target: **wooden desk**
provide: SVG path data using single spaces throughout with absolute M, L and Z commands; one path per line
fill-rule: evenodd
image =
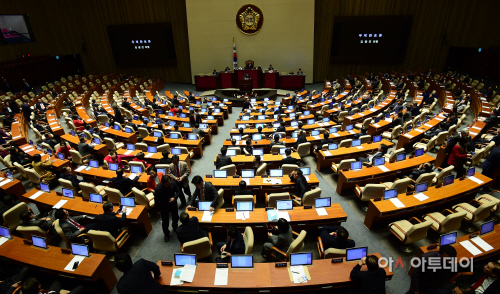
M 32 157 L 36 154 L 40 154 L 41 156 L 41 160 L 43 161 L 49 158 L 50 158 L 52 162 L 52 166 L 57 169 L 61 171 L 64 166 L 70 166 L 71 162 L 67 159 L 63 160 L 58 159 L 55 155 L 50 156 L 47 154 L 43 152 L 38 150 L 35 146 L 32 146 L 28 144 L 24 144 L 24 145 L 19 146 L 25 153 Z M 24 151 L 30 149 L 30 147 L 34 147 L 34 150 L 28 152 Z
M 356 185 L 363 186 L 370 183 L 377 183 L 390 181 L 394 181 L 398 175 L 410 171 L 421 164 L 428 162 L 433 162 L 435 158 L 425 153 L 424 155 L 398 162 L 388 163 L 386 162 L 384 166 L 390 170 L 386 173 L 377 167 L 367 167 L 363 166 L 361 170 L 355 171 L 341 171 L 339 175 L 337 187 L 337 192 L 340 195 L 343 190 L 354 189 Z
M 421 125 L 422 126 L 407 133 L 399 135 L 398 142 L 396 148 L 397 149 L 403 148 L 409 145 L 412 145 L 417 142 L 424 137 L 425 133 L 426 132 L 436 127 L 443 121 L 446 119 L 443 115 L 443 113 L 439 113 L 435 118 L 431 119 L 426 123 Z
M 158 153 L 154 153 L 151 157 L 145 157 L 146 162 L 155 164 L 159 164 L 159 160 L 163 158 L 163 156 L 161 152 L 156 152 Z M 190 157 L 189 154 L 182 154 L 180 155 L 179 156 L 179 160 L 187 163 L 189 168 L 191 169 L 190 161 Z M 128 155 L 135 155 L 141 152 L 145 152 L 145 156 L 149 154 L 149 153 L 144 151 L 138 150 L 134 150 Z M 130 150 L 124 149 L 118 149 L 117 152 L 118 155 L 123 155 Z M 170 154 L 169 154 L 169 158 L 170 158 L 174 155 Z
M 15 178 L 13 178 L 10 182 L 0 186 L 0 191 L 2 191 L 6 194 L 13 194 L 20 198 L 26 191 L 22 183 L 22 182 Z M 7 179 L 7 178 L 6 174 L 2 173 L 0 175 L 0 181 L 3 181 Z
M 77 150 L 78 150 L 78 143 L 80 143 L 79 138 L 81 138 L 77 136 L 73 136 L 70 134 L 65 134 L 61 136 L 61 140 L 62 139 L 67 142 L 70 143 L 71 146 Z M 109 151 L 106 144 L 100 144 L 98 145 L 94 145 L 94 150 L 103 160 L 109 153 Z M 86 144 L 94 143 L 87 139 Z
M 381 104 L 375 106 L 371 109 L 367 109 L 363 112 L 361 113 L 359 112 L 353 115 L 349 116 L 346 115 L 344 118 L 343 125 L 343 129 L 344 131 L 346 125 L 351 124 L 355 124 L 359 122 L 361 122 L 370 117 L 371 117 L 375 116 L 384 111 L 385 111 L 394 100 L 395 99 L 395 95 L 390 94 Z
M 189 151 L 193 150 L 192 151 L 201 158 L 203 155 L 202 139 L 193 140 L 183 139 L 172 139 L 168 137 L 165 136 L 164 139 L 165 143 L 170 145 L 171 148 L 174 147 L 178 146 L 183 147 L 187 147 Z M 143 141 L 149 145 L 156 145 L 157 137 L 152 136 L 148 136 L 143 139 Z
M 364 148 L 352 147 L 342 147 L 335 150 L 328 150 L 332 155 L 326 155 L 323 150 L 319 150 L 317 157 L 317 170 L 320 171 L 322 167 L 327 167 L 331 166 L 333 162 L 338 163 L 344 159 L 349 159 L 351 158 L 356 159 L 359 157 L 363 157 L 368 153 L 373 152 L 378 149 L 381 144 L 384 144 L 391 148 L 393 147 L 394 143 L 393 143 L 384 139 L 382 141 L 375 143 L 369 143 L 360 145 Z
M 254 156 L 237 155 L 231 157 L 233 164 L 235 164 L 238 170 L 243 169 L 252 169 L 254 164 L 253 162 Z M 262 161 L 267 163 L 267 170 L 272 169 L 278 169 L 281 165 L 281 161 L 284 157 L 281 155 L 264 154 L 261 158 Z M 291 157 L 296 158 L 294 159 L 300 160 L 300 157 L 297 152 L 291 153 Z M 217 169 L 221 167 L 216 165 L 216 161 L 217 155 L 214 160 L 214 164 Z
M 175 116 L 168 116 L 164 114 L 162 114 L 161 113 L 160 118 L 168 120 L 175 121 L 181 123 L 189 122 L 189 117 L 183 118 Z M 202 123 L 205 123 L 209 125 L 212 130 L 212 131 L 214 134 L 218 134 L 218 123 L 216 119 L 210 120 L 202 119 Z M 156 118 L 156 113 L 154 113 L 150 115 Z
M 423 193 L 430 198 L 423 201 L 416 199 L 413 195 L 399 194 L 398 199 L 406 206 L 403 208 L 398 208 L 389 200 L 376 201 L 370 200 L 364 223 L 369 230 L 375 222 L 381 221 L 401 219 L 405 217 L 416 216 L 420 216 L 428 212 L 439 211 L 445 208 L 451 209 L 453 204 L 470 200 L 471 199 L 462 199 L 468 197 L 472 199 L 479 190 L 488 185 L 493 180 L 476 172 L 475 177 L 483 181 L 483 184 L 478 184 L 470 179 L 466 179 L 462 181 L 456 178 L 454 183 L 440 188 L 433 186 L 428 188 L 428 191 Z
M 56 110 L 53 108 L 48 108 L 46 112 L 46 116 L 49 126 L 54 134 L 54 135 L 59 136 L 61 136 L 65 134 L 64 130 L 60 124 L 58 119 L 56 115 Z
M 28 143 L 29 142 L 28 137 L 28 122 L 23 118 L 25 117 L 21 114 L 16 114 L 14 117 L 16 121 L 11 124 L 11 133 L 13 142 L 17 145 L 23 145 Z
M 160 129 L 165 130 L 174 131 L 174 128 L 165 124 L 158 125 L 150 121 L 147 125 L 148 127 L 156 129 Z M 212 140 L 212 136 L 211 135 L 212 131 L 210 127 L 208 127 L 204 132 L 203 139 L 204 137 L 206 145 L 211 145 Z M 183 132 L 184 133 L 192 133 L 193 128 L 191 128 L 179 127 L 179 131 Z M 143 121 L 133 120 L 131 121 L 136 125 L 141 125 Z
M 271 124 L 275 122 L 277 122 L 277 120 L 273 118 L 269 118 L 271 119 L 258 120 L 260 119 L 242 120 L 236 120 L 235 125 L 244 124 L 254 125 L 255 124 Z M 311 115 L 295 117 L 294 120 L 297 120 L 306 121 L 309 119 L 314 119 L 314 115 L 310 114 Z M 290 118 L 285 117 L 283 120 L 286 124 L 286 122 L 290 122 L 293 120 Z
M 214 286 L 214 280 L 216 268 L 216 263 L 198 263 L 196 273 L 192 283 L 186 283 L 176 286 L 170 286 L 170 281 L 172 276 L 172 272 L 177 267 L 169 266 L 162 266 L 160 260 L 157 265 L 160 267 L 161 275 L 158 281 L 168 289 L 181 292 L 211 291 L 232 293 L 244 290 L 254 293 L 267 292 L 275 293 L 280 292 L 315 291 L 332 288 L 338 288 L 351 286 L 352 282 L 350 278 L 350 273 L 358 262 L 345 262 L 332 264 L 330 259 L 313 260 L 313 265 L 307 267 L 312 279 L 304 283 L 296 284 L 290 281 L 288 267 L 275 267 L 275 263 L 254 263 L 254 268 L 250 269 L 233 269 L 229 266 L 228 284 L 225 286 Z M 392 279 L 393 275 L 386 266 L 387 280 Z M 378 253 L 370 253 L 380 258 L 382 256 Z M 364 266 L 362 270 L 367 270 Z
M 97 168 L 91 168 L 91 169 L 87 171 L 88 170 L 83 169 L 79 171 L 74 170 L 74 171 L 77 176 L 82 176 L 83 178 L 90 179 L 93 184 L 95 180 L 100 181 L 98 182 L 109 181 L 111 178 L 116 177 L 116 171 L 106 170 L 101 167 Z M 150 176 L 143 172 L 138 181 L 138 183 L 144 186 L 145 186 L 149 177 Z M 123 176 L 127 176 L 131 173 L 127 172 Z
M 336 123 L 332 121 L 321 123 L 316 123 L 312 125 L 304 125 L 303 128 L 305 130 L 314 130 L 320 128 L 330 128 L 336 125 Z M 276 128 L 269 128 L 267 127 L 262 129 L 262 133 L 267 134 L 272 134 L 276 132 Z M 258 128 L 248 128 L 244 129 L 244 134 L 253 134 L 258 132 Z M 286 133 L 289 134 L 293 133 L 294 131 L 298 129 L 298 127 L 294 127 L 288 126 L 286 128 Z M 233 128 L 230 132 L 231 135 L 235 135 L 239 134 L 239 132 L 238 128 Z
M 67 198 L 59 195 L 54 191 L 50 191 L 50 193 L 44 193 L 35 199 L 28 198 L 40 190 L 35 188 L 24 194 L 21 196 L 23 202 L 33 203 L 51 208 L 61 200 L 67 200 L 67 202 L 61 207 L 67 210 L 80 214 L 97 216 L 103 213 L 103 204 L 98 204 L 83 200 L 80 196 L 73 199 Z M 137 224 L 149 235 L 152 230 L 151 222 L 149 218 L 147 208 L 143 205 L 136 205 L 132 211 L 127 217 L 127 221 L 132 224 Z M 118 211 L 118 206 L 114 206 L 114 211 Z
M 124 131 L 122 131 L 116 130 L 110 127 L 106 127 L 101 125 L 102 126 L 99 126 L 100 131 L 102 131 L 115 137 L 119 141 L 126 143 L 133 143 L 133 144 L 137 143 L 137 137 L 135 133 L 128 133 Z
M 9 261 L 25 266 L 50 273 L 56 275 L 61 275 L 84 280 L 90 280 L 96 282 L 102 279 L 108 291 L 112 291 L 117 281 L 116 277 L 110 264 L 106 256 L 101 254 L 90 253 L 90 257 L 83 260 L 75 271 L 65 271 L 64 269 L 68 263 L 75 257 L 71 254 L 63 254 L 59 247 L 49 246 L 46 250 L 23 244 L 23 238 L 14 237 L 13 239 L 6 242 L 0 246 L 0 256 Z

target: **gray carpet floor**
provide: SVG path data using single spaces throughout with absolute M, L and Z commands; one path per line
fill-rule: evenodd
M 319 186 L 322 190 L 322 197 L 331 197 L 333 203 L 339 203 L 348 216 L 347 222 L 343 224 L 349 232 L 351 239 L 355 240 L 357 246 L 368 246 L 369 253 L 378 252 L 383 256 L 396 258 L 401 257 L 406 261 L 416 253 L 418 247 L 433 243 L 432 236 L 413 244 L 414 252 L 411 254 L 404 254 L 399 247 L 399 243 L 388 230 L 386 225 L 373 227 L 370 231 L 363 224 L 365 213 L 362 209 L 361 203 L 357 200 L 353 191 L 340 195 L 336 193 L 335 189 L 337 185 L 337 176 L 333 175 L 331 170 L 316 171 L 316 158 L 312 156 L 304 157 L 305 166 L 310 166 L 319 180 Z M 150 214 L 153 230 L 148 237 L 142 231 L 135 232 L 121 251 L 128 253 L 136 260 L 143 258 L 156 263 L 159 260 L 173 260 L 173 254 L 180 252 L 180 245 L 174 233 L 170 232 L 170 239 L 168 243 L 164 242 L 164 236 L 162 231 L 161 220 L 157 214 Z M 203 148 L 204 156 L 199 159 L 192 159 L 192 170 L 189 179 L 196 175 L 203 176 L 207 174 L 211 174 L 214 168 L 213 161 L 215 157 L 220 151 L 224 140 L 229 137 L 229 133 L 235 122 L 241 109 L 240 107 L 233 107 L 233 112 L 219 129 L 219 135 L 212 135 L 212 144 Z M 392 280 L 386 283 L 386 289 L 388 293 L 405 293 L 409 288 L 410 278 L 406 272 L 410 269 L 406 266 L 404 270 L 398 267 Z M 197 92 L 192 84 L 165 84 L 165 88 L 161 91 L 169 90 L 174 93 L 188 90 L 201 95 L 204 92 Z M 319 258 L 315 242 L 318 232 L 311 232 L 306 239 L 304 251 L 312 252 L 315 259 Z M 255 244 L 253 252 L 255 262 L 265 262 L 260 253 L 263 242 Z M 322 90 L 323 83 L 305 85 L 307 90 Z M 472 122 L 472 116 L 470 112 L 462 127 Z M 212 256 L 206 261 L 214 261 L 218 254 L 214 252 Z M 32 189 L 27 180 L 23 182 L 27 190 Z M 117 278 L 121 278 L 121 272 L 114 269 Z M 67 133 L 66 125 L 61 117 L 61 124 Z M 465 231 L 460 230 L 458 235 L 465 235 Z M 436 152 L 429 152 L 431 156 L 436 156 Z M 34 135 L 30 130 L 29 135 L 32 139 Z M 194 185 L 191 184 L 191 191 L 194 191 Z M 117 293 L 116 288 L 111 293 Z M 54 189 L 59 191 L 61 186 Z M 224 240 L 213 240 L 216 242 Z M 480 168 L 475 169 L 480 172 Z

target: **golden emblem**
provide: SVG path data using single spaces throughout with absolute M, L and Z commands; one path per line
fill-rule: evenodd
M 260 14 L 256 12 L 251 7 L 247 7 L 245 11 L 239 15 L 239 17 L 241 24 L 243 30 L 257 30 L 259 21 L 260 19 Z

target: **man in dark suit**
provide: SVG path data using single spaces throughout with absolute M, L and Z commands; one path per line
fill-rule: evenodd
M 195 127 L 194 126 L 196 122 L 196 120 L 194 110 L 190 110 L 189 120 L 191 127 Z
M 328 248 L 343 249 L 355 247 L 355 242 L 356 241 L 349 239 L 349 233 L 344 227 L 340 226 L 321 226 L 322 230 L 320 234 L 325 252 Z
M 419 82 L 418 80 L 417 85 L 420 90 L 423 89 L 425 82 L 425 80 L 423 79 L 419 79 Z
M 272 67 L 271 63 L 268 69 L 270 71 L 274 70 L 273 65 Z
M 400 90 L 403 89 L 404 85 L 404 81 L 401 79 L 399 84 L 398 84 L 396 88 Z
M 199 124 L 197 123 L 195 123 L 193 128 L 191 132 L 192 133 L 199 135 L 200 139 L 201 137 L 202 139 L 205 134 L 205 132 L 201 129 L 199 128 Z
M 435 293 L 437 289 L 448 283 L 453 274 L 451 265 L 444 266 L 446 258 L 456 257 L 457 253 L 454 247 L 450 245 L 439 246 L 439 251 L 431 251 L 423 254 L 419 257 L 414 257 L 420 259 L 419 267 L 414 267 L 411 276 L 411 283 L 409 293 Z M 434 262 L 430 262 L 431 258 Z M 450 262 L 449 258 L 446 262 Z
M 226 263 L 230 261 L 231 255 L 236 254 L 244 254 L 245 250 L 245 245 L 244 241 L 243 236 L 234 225 L 230 225 L 227 232 L 228 236 L 226 242 L 217 242 L 216 247 L 221 256 L 220 258 L 216 258 L 216 262 L 222 263 Z
M 4 78 L 1 85 L 1 89 L 5 92 L 11 92 L 12 90 L 11 86 L 10 85 L 7 81 L 8 80 Z
M 498 278 L 500 275 L 500 263 L 496 261 L 492 261 L 485 265 L 483 271 L 485 275 L 473 284 L 472 287 L 477 293 L 488 294 L 500 293 L 500 279 Z
M 44 102 L 40 99 L 39 98 L 36 104 L 36 109 L 40 111 L 41 113 L 45 113 L 47 109 L 48 104 Z
M 40 291 L 41 287 L 41 283 L 33 277 L 29 277 L 23 284 L 21 289 L 19 293 L 29 294 L 30 293 L 41 293 Z M 58 281 L 53 281 L 46 293 L 45 291 L 42 293 L 55 294 L 60 294 L 62 290 L 62 284 Z M 61 293 L 74 294 L 81 294 L 85 293 L 84 288 L 81 284 L 69 292 L 65 291 Z M 15 289 L 13 286 L 11 289 L 12 291 L 7 292 L 7 294 L 13 293 Z
M 233 164 L 231 157 L 226 155 L 227 151 L 227 147 L 223 146 L 220 151 L 222 153 L 216 156 L 216 166 L 220 167 L 218 168 L 225 166 L 232 164 Z
M 65 235 L 68 240 L 72 242 L 77 243 L 84 244 L 85 240 L 83 236 L 79 237 L 78 236 L 83 233 L 87 232 L 89 230 L 93 229 L 96 225 L 95 223 L 91 224 L 87 224 L 86 226 L 81 226 L 80 222 L 87 217 L 85 215 L 79 216 L 69 217 L 69 213 L 66 209 L 58 208 L 54 213 L 54 217 L 59 220 L 59 224 Z
M 132 192 L 131 187 L 133 185 L 138 181 L 142 172 L 138 172 L 135 178 L 132 180 L 127 177 L 123 176 L 124 172 L 122 168 L 119 168 L 116 172 L 116 177 L 111 178 L 111 182 L 115 185 L 113 186 L 120 191 L 125 198 L 127 194 L 128 194 Z
M 210 211 L 214 211 L 217 206 L 219 198 L 218 192 L 215 188 L 212 183 L 203 181 L 202 177 L 198 175 L 195 175 L 192 180 L 191 183 L 195 185 L 196 189 L 191 200 L 190 201 L 188 207 L 198 207 L 198 201 L 212 201 L 210 207 Z
M 180 226 L 176 230 L 178 240 L 180 244 L 191 241 L 199 239 L 208 236 L 205 232 L 201 230 L 199 226 L 199 222 L 198 217 L 194 216 L 190 218 L 189 214 L 186 212 L 182 212 L 180 216 Z
M 113 212 L 113 203 L 109 202 L 103 204 L 103 209 L 104 213 L 97 216 L 96 220 L 97 222 L 97 228 L 101 231 L 106 231 L 110 233 L 114 238 L 117 238 L 121 232 L 125 229 L 124 225 L 126 221 L 126 211 L 121 212 L 119 209 L 117 212 Z M 117 214 L 121 214 L 121 218 L 117 217 Z
M 291 156 L 291 149 L 289 148 L 288 147 L 285 151 L 285 153 L 286 157 L 281 160 L 281 166 L 283 166 L 283 164 L 297 164 L 297 162 L 298 160 L 292 157 Z
M 302 170 L 298 169 L 294 170 L 289 176 L 289 177 L 291 181 L 296 183 L 295 186 L 295 196 L 296 196 L 302 199 L 305 193 L 311 190 L 309 185 L 306 179 L 303 175 L 303 174 Z
M 245 151 L 249 153 L 247 154 L 253 154 L 252 140 L 249 137 L 246 141 L 246 146 L 242 148 L 244 149 L 241 151 L 245 152 Z
M 249 99 L 247 98 L 243 104 L 242 110 L 244 110 L 249 109 L 251 105 Z
M 420 113 L 420 107 L 419 107 L 417 102 L 415 102 L 414 101 L 413 106 L 410 110 L 410 111 L 412 118 L 413 118 L 419 115 Z
M 159 163 L 162 164 L 171 164 L 173 159 L 169 158 L 169 154 L 170 154 L 168 150 L 164 150 L 163 152 L 162 150 L 162 155 L 163 157 L 161 158 Z
M 482 174 L 490 178 L 493 178 L 493 174 L 495 173 L 498 168 L 500 164 L 500 140 L 497 136 L 494 141 L 495 143 L 495 147 L 493 147 L 483 163 L 482 164 Z M 489 191 L 489 190 L 486 186 L 483 190 L 485 191 Z
M 169 176 L 163 176 L 161 179 L 161 184 L 157 185 L 154 192 L 156 205 L 159 209 L 158 214 L 160 214 L 162 219 L 162 227 L 164 235 L 164 241 L 167 242 L 169 241 L 169 223 L 170 213 L 172 216 L 172 227 L 175 232 L 178 226 L 178 221 L 179 217 L 178 214 L 177 199 L 182 196 L 182 193 L 178 187 L 178 186 L 172 183 Z
M 58 143 L 53 140 L 53 135 L 51 133 L 47 133 L 45 136 L 45 138 L 43 142 L 47 144 L 53 148 L 55 148 L 55 147 L 57 144 Z
M 382 157 L 387 153 L 388 147 L 386 144 L 380 144 L 378 149 L 375 153 L 368 156 L 367 158 L 363 157 L 360 157 L 356 160 L 363 162 L 365 162 L 371 164 L 374 162 L 374 159 Z
M 296 143 L 293 149 L 296 151 L 297 150 L 299 145 L 303 143 L 306 143 L 307 141 L 305 134 L 305 133 L 302 129 L 299 133 L 299 135 L 297 139 Z M 301 128 L 300 124 L 299 123 L 299 128 Z
M 235 196 L 246 195 L 254 195 L 253 191 L 249 190 L 247 190 L 247 186 L 246 182 L 242 180 L 242 181 L 239 182 L 239 186 L 240 190 L 234 190 L 234 194 Z
M 84 182 L 80 180 L 76 176 L 71 173 L 72 171 L 71 167 L 69 166 L 64 166 L 62 169 L 62 173 L 60 174 L 60 178 L 70 181 L 74 187 L 78 188 L 79 187 L 79 183 Z
M 34 219 L 34 217 L 33 213 L 29 210 L 26 210 L 21 212 L 19 217 L 20 221 L 19 225 L 22 226 L 35 226 L 39 227 L 44 230 L 49 230 L 52 226 L 53 220 L 49 217 L 42 218 L 38 219 Z
M 9 107 L 11 112 L 16 113 L 20 113 L 20 109 L 19 106 L 14 99 L 11 99 L 8 104 Z
M 284 142 L 278 141 L 280 140 L 280 136 L 278 134 L 274 134 L 274 141 L 273 141 L 270 143 L 271 151 L 273 146 L 278 145 L 285 146 Z
M 292 228 L 286 219 L 280 218 L 277 223 L 276 227 L 273 228 L 277 231 L 277 234 L 273 234 L 273 232 L 268 232 L 268 236 L 267 241 L 263 246 L 261 253 L 262 256 L 267 259 L 268 258 L 269 250 L 273 247 L 275 247 L 282 251 L 286 252 L 293 241 L 294 241 Z
M 378 257 L 374 255 L 370 255 L 361 259 L 359 263 L 351 270 L 350 276 L 353 282 L 353 293 L 360 294 L 368 293 L 375 294 L 385 294 L 386 292 L 385 287 L 386 271 L 382 268 L 379 267 L 379 261 Z M 361 266 L 366 265 L 368 270 L 366 271 L 361 271 Z
M 491 98 L 493 94 L 492 87 L 488 87 L 488 89 L 484 92 L 483 96 L 487 98 L 487 99 Z
M 94 149 L 94 148 L 93 144 L 87 144 L 86 142 L 86 138 L 85 136 L 81 136 L 80 138 L 80 142 L 78 144 L 78 150 L 82 157 L 84 157 L 91 154 Z
M 284 122 L 280 122 L 280 126 L 276 129 L 276 132 L 286 132 L 286 130 Z
M 494 109 L 490 114 L 490 116 L 484 121 L 486 124 L 483 131 L 486 131 L 493 127 L 496 127 L 498 124 L 498 119 L 499 111 L 496 109 Z
M 115 256 L 115 265 L 118 270 L 124 273 L 116 285 L 119 294 L 134 294 L 138 293 L 159 294 L 165 294 L 166 291 L 161 284 L 157 281 L 161 274 L 158 264 L 142 259 L 142 258 L 133 264 L 130 255 L 124 253 L 120 253 Z
M 202 123 L 201 115 L 199 113 L 199 109 L 197 108 L 195 108 L 195 122 L 199 124 Z
M 22 112 L 25 119 L 25 120 L 29 122 L 32 110 L 28 104 L 27 104 L 25 100 L 21 106 Z
M 22 81 L 22 86 L 24 91 L 27 92 L 31 91 L 32 87 L 27 83 L 26 79 L 23 78 Z
M 179 160 L 179 155 L 172 155 L 172 162 L 170 166 L 170 176 L 174 181 L 178 187 L 181 192 L 185 193 L 188 197 L 188 199 L 191 199 L 191 191 L 189 185 L 188 177 L 191 172 L 187 163 Z M 186 205 L 186 199 L 182 193 L 180 194 L 181 206 L 178 208 L 183 209 Z

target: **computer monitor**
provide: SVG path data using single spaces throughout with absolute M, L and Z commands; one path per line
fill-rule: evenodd
M 65 157 L 63 153 L 58 153 L 58 158 L 61 160 L 65 160 Z
M 169 126 L 173 126 L 177 123 L 175 121 L 169 121 Z
M 203 113 L 207 112 L 207 108 L 201 108 L 201 113 Z
M 329 144 L 328 145 L 328 150 L 334 150 L 338 149 L 338 144 L 336 143 L 331 143 Z
M 262 135 L 260 134 L 256 134 L 252 135 L 252 140 L 255 141 L 261 141 L 262 139 Z
M 402 161 L 406 159 L 406 154 L 402 153 L 401 154 L 397 154 L 396 159 L 397 162 Z
M 352 140 L 352 147 L 360 146 L 361 144 L 361 140 L 359 139 L 355 140 Z
M 292 133 L 292 138 L 298 138 L 298 134 L 299 133 L 296 132 Z
M 330 128 L 329 132 L 330 130 L 330 134 L 335 133 L 339 132 L 338 131 L 336 127 L 331 127 L 333 128 Z
M 265 115 L 258 115 L 257 118 L 259 120 L 265 120 L 266 119 Z
M 374 119 L 374 123 L 379 123 L 380 122 L 380 118 L 379 117 L 375 117 Z
M 129 150 L 134 151 L 135 149 L 135 145 L 133 144 L 126 144 L 126 149 Z
M 417 184 L 415 190 L 416 193 L 420 193 L 424 192 L 428 190 L 428 182 L 424 182 Z
M 255 125 L 255 128 L 259 129 L 257 128 L 261 127 L 264 128 L 264 124 L 260 123 L 259 123 Z
M 179 134 L 177 133 L 170 133 L 170 138 L 173 139 L 179 139 Z
M 253 211 L 253 202 L 251 201 L 237 201 L 236 204 L 236 210 L 239 211 Z
M 201 211 L 209 211 L 210 209 L 211 202 L 209 201 L 199 201 L 198 204 L 198 210 Z
M 253 255 L 231 255 L 231 268 L 253 268 Z
M 493 220 L 486 222 L 481 225 L 480 234 L 480 235 L 484 235 L 493 232 L 495 224 L 495 221 Z
M 318 130 L 314 130 L 312 131 L 311 132 L 311 136 L 316 136 L 320 134 L 320 131 Z
M 120 129 L 121 128 L 117 125 L 115 125 L 113 126 L 114 130 L 115 130 L 119 131 Z
M 354 125 L 352 124 L 348 124 L 346 127 L 346 131 L 349 131 L 353 129 L 354 127 Z
M 356 161 L 358 162 L 352 162 L 351 165 L 351 170 L 361 170 L 362 168 L 362 162 L 360 161 Z
M 279 149 L 279 154 L 281 155 L 285 155 L 286 149 L 288 148 L 285 147 L 283 147 Z
M 162 137 L 162 132 L 160 132 L 154 131 L 153 134 L 153 136 L 159 138 L 157 137 Z
M 243 128 L 241 129 L 246 129 L 246 125 L 244 124 L 238 124 L 238 129 Z
M 127 127 L 125 129 L 126 133 L 132 133 L 132 129 L 131 129 Z
M 44 191 L 45 192 L 49 193 L 50 191 L 49 185 L 44 183 L 40 183 L 40 190 Z
M 50 149 L 46 149 L 46 151 L 48 155 L 52 155 L 52 150 Z
M 309 115 L 312 113 L 308 110 L 306 111 L 304 111 L 303 114 L 305 116 Z
M 292 110 L 295 108 L 293 107 L 295 106 L 291 105 L 287 107 L 288 110 Z
M 199 123 L 199 128 L 202 129 L 207 129 L 208 127 L 208 125 L 204 123 L 200 124 Z
M 331 207 L 331 197 L 327 197 L 325 198 L 316 198 L 315 201 L 315 205 L 313 205 L 317 208 L 327 207 Z
M 115 171 L 119 168 L 118 164 L 114 163 L 109 163 L 108 166 L 109 170 L 114 171 Z
M 94 142 L 96 145 L 100 145 L 101 144 L 101 140 L 97 138 L 94 138 Z
M 308 119 L 307 121 L 307 125 L 311 125 L 315 124 L 315 119 Z
M 140 118 L 136 115 L 134 115 L 133 118 L 133 120 L 137 120 Z
M 405 131 L 410 132 L 412 130 L 412 126 L 407 126 L 407 130 Z
M 309 167 L 303 167 L 305 168 L 300 168 L 300 169 L 302 172 L 304 176 L 310 175 L 311 173 L 311 168 Z
M 164 174 L 165 176 L 166 172 L 166 168 L 156 168 L 158 174 L 160 172 Z
M 283 170 L 281 169 L 270 169 L 270 177 L 283 177 Z
M 236 150 L 234 149 L 228 149 L 226 153 L 227 156 L 236 156 L 237 154 L 236 155 Z
M 373 165 L 375 166 L 384 165 L 385 163 L 385 158 L 383 157 L 377 157 L 379 158 L 375 158 L 373 161 Z
M 188 134 L 188 140 L 198 140 L 198 135 L 193 133 L 194 134 Z
M 73 130 L 71 130 L 70 133 L 72 136 L 75 136 L 75 131 Z M 108 126 L 109 128 L 109 123 Z
M 296 121 L 292 121 L 291 123 L 291 127 L 297 127 L 298 126 L 298 122 Z
M 157 153 L 157 147 L 155 146 L 148 146 L 148 153 Z
M 135 202 L 134 200 L 136 199 L 132 198 L 124 197 L 120 197 L 121 203 L 122 206 L 129 207 L 135 207 Z
M 184 122 L 183 125 L 184 128 L 190 128 L 191 126 L 189 122 Z
M 388 112 L 386 115 L 386 118 L 390 118 L 391 116 L 390 112 L 389 114 Z
M 381 141 L 382 137 L 380 135 L 378 136 L 374 136 L 373 139 L 373 143 L 376 143 Z
M 175 266 L 195 265 L 197 264 L 196 259 L 196 254 L 191 254 L 175 253 L 174 256 L 174 260 Z
M 396 198 L 398 195 L 398 189 L 396 188 L 397 189 L 393 189 L 385 190 L 384 193 L 383 197 L 385 201 L 386 200 L 393 198 Z
M 213 173 L 214 174 L 214 178 L 227 178 L 227 170 L 214 170 Z
M 446 177 L 445 177 L 443 182 L 443 186 L 446 186 L 452 184 L 454 181 L 454 175 L 450 175 Z
M 418 149 L 416 149 L 415 152 L 415 157 L 418 157 L 423 155 L 424 153 L 424 149 L 422 148 Z
M 201 101 L 196 101 L 196 105 L 201 105 Z
M 367 247 L 359 247 L 357 248 L 350 248 L 346 249 L 346 262 L 357 261 L 361 260 L 362 258 L 367 256 Z
M 74 198 L 73 191 L 74 190 L 63 188 L 62 189 L 62 195 L 65 197 L 73 199 Z
M 305 266 L 312 265 L 312 253 L 291 253 L 290 256 L 290 266 Z
M 250 119 L 250 117 L 248 116 L 242 116 L 242 121 L 249 121 Z
M 291 118 L 295 118 L 296 114 L 297 113 L 292 113 L 294 112 L 290 113 L 289 114 L 290 119 Z M 279 115 L 275 115 L 276 117 L 275 118 L 279 117 L 277 116 Z
M 256 98 L 251 98 L 250 101 L 252 103 L 256 103 L 257 102 Z
M 102 204 L 103 203 L 102 196 L 103 195 L 91 193 L 89 194 L 90 196 L 90 202 Z
M 474 176 L 475 174 L 475 167 L 471 167 L 473 168 L 468 169 L 466 175 L 468 177 Z
M 257 155 L 263 156 L 264 154 L 264 150 L 262 149 L 253 149 L 252 151 L 252 155 L 256 156 Z
M 279 122 L 275 122 L 274 124 L 273 122 L 273 128 L 277 128 L 280 127 L 280 123 Z
M 88 257 L 90 256 L 89 253 L 88 245 L 82 244 L 71 243 L 71 250 L 73 255 L 78 255 Z
M 231 138 L 236 140 L 237 141 L 241 141 L 242 137 L 241 135 L 232 135 Z
M 171 154 L 174 155 L 180 155 L 181 153 L 181 149 L 179 148 L 171 148 Z
M 241 174 L 242 178 L 254 178 L 255 176 L 255 172 L 252 168 L 252 170 L 241 170 Z
M 440 236 L 439 246 L 452 245 L 453 245 L 456 243 L 457 239 L 457 232 L 449 232 L 451 233 L 444 234 Z
M 44 249 L 47 249 L 46 239 L 47 238 L 43 237 L 32 235 L 32 240 L 33 246 Z
M 0 236 L 10 239 L 11 239 L 11 236 L 9 228 L 2 226 L 0 226 Z
M 132 165 L 131 167 L 131 171 L 132 173 L 136 173 L 136 174 L 140 172 L 142 172 L 142 167 L 138 166 L 136 166 Z
M 276 206 L 277 210 L 293 210 L 293 204 L 292 200 L 277 200 L 276 202 Z

